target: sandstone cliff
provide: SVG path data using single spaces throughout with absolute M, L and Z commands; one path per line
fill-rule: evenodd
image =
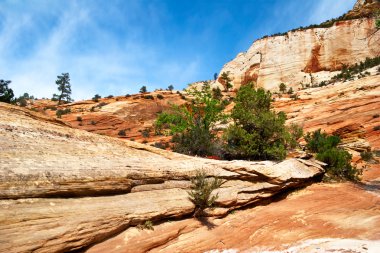
M 207 211 L 209 215 L 223 215 L 236 208 L 259 202 L 287 189 L 305 185 L 321 174 L 323 170 L 317 162 L 293 159 L 279 163 L 269 162 L 229 161 L 218 161 L 185 156 L 136 143 L 99 135 L 68 127 L 61 123 L 43 116 L 38 113 L 6 104 L 0 102 L 0 252 L 64 252 L 80 249 L 109 237 L 131 226 L 135 226 L 147 220 L 158 220 L 191 215 L 194 210 L 194 204 L 188 199 L 189 179 L 198 169 L 205 169 L 208 174 L 223 178 L 226 182 L 217 192 L 219 196 L 216 209 Z
M 278 90 L 279 83 L 284 83 L 289 87 L 300 88 L 302 84 L 316 84 L 322 81 L 330 79 L 334 75 L 336 71 L 341 69 L 343 65 L 350 65 L 365 60 L 366 57 L 372 58 L 380 55 L 380 32 L 376 32 L 375 22 L 375 18 L 370 17 L 358 18 L 362 16 L 369 16 L 369 14 L 380 7 L 379 1 L 365 1 L 370 3 L 364 4 L 359 1 L 354 9 L 346 15 L 350 18 L 357 18 L 357 19 L 344 20 L 335 22 L 331 27 L 325 28 L 313 28 L 302 30 L 291 31 L 281 36 L 274 36 L 256 40 L 246 52 L 240 53 L 231 61 L 224 65 L 218 78 L 217 85 L 221 85 L 223 82 L 220 75 L 224 72 L 229 72 L 233 82 L 234 88 L 238 88 L 243 84 L 253 81 L 260 87 L 272 90 Z

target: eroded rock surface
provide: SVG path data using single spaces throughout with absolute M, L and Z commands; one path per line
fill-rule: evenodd
M 0 103 L 0 237 L 0 251 L 9 252 L 61 252 L 80 249 L 109 237 L 127 228 L 149 220 L 153 221 L 189 215 L 194 211 L 194 205 L 188 198 L 189 178 L 195 174 L 196 170 L 203 169 L 211 176 L 218 176 L 227 182 L 218 190 L 220 196 L 216 211 L 210 211 L 209 215 L 223 215 L 231 210 L 266 199 L 291 187 L 298 187 L 309 183 L 324 172 L 317 162 L 292 159 L 279 163 L 270 162 L 220 161 L 189 157 L 136 143 L 99 135 L 71 128 L 55 120 L 51 120 L 35 112 L 5 104 Z
M 292 193 L 280 201 L 244 210 L 240 210 L 223 218 L 209 218 L 202 221 L 191 219 L 168 222 L 154 226 L 154 231 L 148 230 L 140 230 L 133 227 L 114 237 L 90 248 L 86 253 L 95 253 L 108 252 L 112 253 L 169 252 L 280 252 L 288 253 L 321 252 L 377 252 L 380 245 L 380 167 L 378 163 L 365 171 L 363 183 L 358 185 L 348 183 L 330 184 L 320 183 L 311 185 L 306 188 Z

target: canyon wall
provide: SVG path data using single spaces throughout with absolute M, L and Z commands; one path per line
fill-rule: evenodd
M 316 84 L 324 80 L 329 80 L 344 65 L 350 65 L 365 60 L 366 57 L 372 58 L 380 55 L 380 32 L 375 28 L 375 18 L 363 18 L 343 21 L 338 21 L 331 27 L 292 31 L 282 36 L 267 37 L 254 42 L 247 52 L 237 54 L 236 58 L 224 65 L 220 73 L 229 72 L 233 83 L 234 88 L 238 89 L 243 84 L 253 81 L 260 87 L 277 90 L 280 83 L 285 83 L 288 87 L 299 88 L 304 84 Z M 219 77 L 217 83 L 221 84 L 224 81 Z

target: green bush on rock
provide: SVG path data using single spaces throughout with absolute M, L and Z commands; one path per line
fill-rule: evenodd
M 223 180 L 216 177 L 211 178 L 207 178 L 207 173 L 203 170 L 197 170 L 195 177 L 191 178 L 191 191 L 188 192 L 190 200 L 194 203 L 196 207 L 194 217 L 202 216 L 203 213 L 206 208 L 211 208 L 218 197 L 218 194 L 212 195 L 212 191 L 219 188 L 224 183 Z
M 355 182 L 360 180 L 359 176 L 361 175 L 362 171 L 351 165 L 352 155 L 344 149 L 337 147 L 340 142 L 340 138 L 337 136 L 330 136 L 318 129 L 312 133 L 308 133 L 305 137 L 307 143 L 306 147 L 312 152 L 317 153 L 315 158 L 327 164 L 326 168 L 325 178 L 323 179 L 328 180 L 344 181 L 346 180 Z

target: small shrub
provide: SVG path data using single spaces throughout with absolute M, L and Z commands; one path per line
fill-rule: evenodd
M 141 131 L 143 137 L 146 138 L 150 137 L 150 133 L 148 129 L 143 129 L 145 130 Z
M 373 156 L 372 152 L 370 152 L 364 151 L 360 153 L 360 155 L 362 159 L 363 160 L 367 162 L 372 160 L 373 158 Z
M 289 96 L 291 97 L 290 98 L 295 101 L 299 99 L 298 95 L 297 94 L 293 94 Z
M 142 142 L 143 144 L 147 144 L 149 142 L 147 140 L 143 140 Z
M 376 126 L 375 127 L 374 125 L 373 130 L 376 131 L 380 130 L 380 125 Z
M 100 108 L 108 104 L 109 103 L 103 102 L 99 103 L 96 107 L 99 107 Z
M 92 125 L 96 125 L 96 122 L 93 120 L 91 120 L 90 123 Z
M 317 153 L 316 158 L 317 159 L 327 164 L 325 168 L 326 173 L 325 174 L 324 179 L 328 180 L 331 179 L 339 181 L 345 180 L 354 181 L 358 181 L 360 180 L 359 176 L 361 175 L 362 171 L 351 165 L 351 161 L 352 157 L 350 153 L 343 149 L 337 147 L 341 139 L 337 136 L 330 136 L 318 129 L 312 133 L 308 133 L 305 137 L 307 143 L 306 147 L 312 152 Z
M 78 116 L 77 116 L 76 120 L 78 121 L 82 121 L 82 117 Z
M 106 96 L 108 97 L 106 98 L 110 99 L 114 97 L 113 95 Z
M 303 135 L 303 128 L 300 126 L 294 123 L 291 124 L 291 125 L 287 127 L 288 133 L 289 131 L 288 143 L 287 143 L 289 147 L 294 149 L 295 148 L 299 145 L 298 142 L 298 141 Z
M 290 87 L 287 92 L 289 94 L 293 94 L 293 92 L 294 92 L 292 87 Z
M 142 97 L 145 99 L 149 99 L 154 100 L 154 97 L 151 95 L 146 95 Z
M 161 100 L 162 99 L 164 99 L 164 96 L 160 94 L 157 94 L 157 98 Z
M 146 221 L 142 224 L 140 224 L 136 227 L 141 230 L 147 229 L 150 230 L 154 230 L 152 221 L 148 220 Z
M 358 181 L 360 180 L 359 177 L 361 175 L 361 171 L 351 165 L 351 161 L 352 157 L 351 154 L 344 150 L 339 148 L 331 148 L 317 154 L 316 159 L 321 161 L 327 163 L 325 179 L 331 179 L 341 181 L 341 180 Z
M 374 116 L 373 114 L 373 118 L 379 118 L 380 116 L 379 114 L 375 114 Z
M 126 132 L 123 128 L 123 130 L 120 130 L 118 133 L 119 136 L 126 136 Z
M 51 109 L 49 110 L 56 111 L 57 109 L 57 107 L 55 106 L 47 106 L 49 107 L 45 107 L 44 110 Z
M 218 194 L 212 195 L 212 191 L 221 187 L 224 182 L 220 178 L 215 177 L 208 179 L 205 170 L 197 170 L 195 177 L 190 179 L 191 183 L 191 191 L 188 192 L 190 200 L 195 204 L 196 208 L 194 213 L 194 217 L 198 217 L 202 215 L 204 211 L 204 209 L 212 207 L 214 203 L 218 198 Z
M 130 138 L 130 141 L 135 141 L 135 138 Z
M 341 139 L 337 136 L 328 136 L 325 132 L 321 132 L 321 128 L 311 133 L 310 132 L 305 136 L 305 140 L 307 143 L 306 147 L 309 151 L 316 153 L 322 152 L 325 150 L 337 147 Z
M 151 146 L 157 147 L 155 148 L 166 149 L 168 147 L 168 143 L 160 142 L 156 142 Z
M 132 96 L 130 94 L 126 94 L 125 97 L 128 98 Z
M 64 109 L 58 109 L 56 112 L 56 116 L 59 118 L 61 118 L 61 116 L 67 114 L 71 112 L 72 111 L 68 108 Z

